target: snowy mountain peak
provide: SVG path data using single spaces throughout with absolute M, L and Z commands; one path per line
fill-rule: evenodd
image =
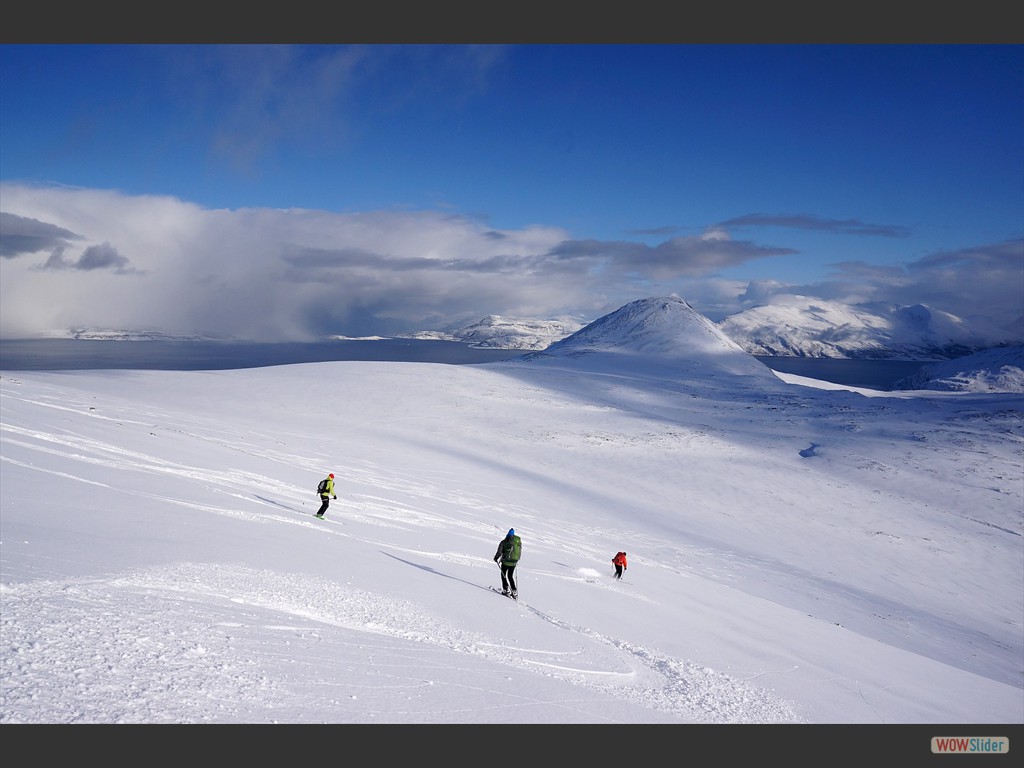
M 543 352 L 525 356 L 531 359 L 542 357 L 579 357 L 593 353 L 628 354 L 663 364 L 694 363 L 709 364 L 735 374 L 773 376 L 769 369 L 746 352 L 711 321 L 677 295 L 636 300 L 596 320 L 573 334 L 551 345 Z
M 684 352 L 745 353 L 707 318 L 695 310 L 684 300 L 676 296 L 648 298 L 632 302 L 609 314 L 602 317 L 548 348 L 548 352 L 629 348 L 633 351 L 658 354 L 670 354 Z

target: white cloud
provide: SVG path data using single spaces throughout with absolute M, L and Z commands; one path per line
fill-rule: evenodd
M 998 315 L 1002 324 L 1016 319 L 1024 302 L 1018 242 L 922 259 L 906 268 L 880 270 L 853 263 L 839 265 L 839 278 L 818 285 L 773 287 L 761 280 L 756 293 L 742 280 L 725 281 L 718 274 L 758 259 L 796 254 L 793 249 L 733 240 L 711 231 L 700 237 L 672 237 L 654 246 L 624 241 L 575 240 L 560 228 L 541 226 L 499 231 L 468 218 L 437 211 L 376 211 L 340 213 L 299 209 L 208 210 L 170 197 L 133 196 L 107 191 L 3 184 L 3 257 L 0 261 L 0 329 L 5 337 L 32 336 L 69 327 L 101 327 L 274 340 L 321 338 L 329 333 L 355 336 L 419 330 L 432 319 L 478 319 L 490 314 L 595 317 L 640 296 L 681 293 L 717 319 L 777 291 L 829 298 L 856 296 L 909 304 L 923 303 L 958 314 Z
M 717 227 L 708 230 L 701 234 L 701 239 L 711 241 L 726 241 L 731 239 L 727 231 L 722 228 Z

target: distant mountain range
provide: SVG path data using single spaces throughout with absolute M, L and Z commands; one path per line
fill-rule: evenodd
M 998 346 L 1024 343 L 1023 319 L 1010 328 L 981 327 L 953 315 L 921 304 L 906 306 L 887 304 L 848 304 L 794 295 L 781 298 L 775 303 L 746 310 L 725 318 L 717 324 L 730 337 L 753 355 L 771 356 L 929 360 L 950 359 Z
M 47 338 L 64 339 L 111 341 L 219 341 L 224 339 L 196 334 L 172 334 L 156 331 L 144 331 L 122 330 L 90 328 L 72 328 L 65 331 L 54 331 L 47 334 Z
M 723 370 L 757 378 L 773 373 L 754 357 L 812 357 L 935 361 L 897 384 L 895 388 L 983 392 L 1024 392 L 1024 317 L 1010 328 L 978 330 L 951 314 L 924 306 L 850 305 L 794 295 L 771 305 L 743 311 L 715 323 L 677 296 L 636 300 L 588 324 L 576 318 L 540 319 L 512 318 L 490 315 L 470 325 L 447 331 L 420 331 L 400 337 L 457 341 L 483 348 L 522 350 L 531 358 L 552 362 L 567 357 L 630 355 L 630 366 L 643 365 L 654 356 L 682 367 Z M 184 336 L 153 332 L 77 328 L 52 336 L 61 338 L 132 341 L 212 340 L 202 336 Z
M 848 304 L 801 296 L 777 297 L 772 304 L 745 310 L 714 323 L 702 315 L 704 322 L 715 326 L 743 350 L 754 356 L 870 359 L 949 360 L 990 349 L 1024 345 L 1024 316 L 1007 328 L 985 327 L 922 304 L 907 306 L 884 304 Z M 430 330 L 401 334 L 401 338 L 432 339 L 464 342 L 475 347 L 529 351 L 543 350 L 588 326 L 582 318 L 564 317 L 554 319 L 514 318 L 490 315 L 471 324 L 448 330 Z M 152 331 L 132 331 L 77 328 L 53 335 L 65 338 L 99 340 L 210 340 L 210 337 L 173 335 Z
M 921 372 L 899 383 L 896 388 L 983 392 L 1024 392 L 1024 335 L 1011 329 L 990 329 L 986 336 L 968 328 L 961 318 L 923 306 L 863 305 L 854 306 L 796 296 L 784 303 L 748 310 L 715 323 L 694 309 L 684 300 L 674 296 L 634 301 L 588 324 L 564 320 L 509 319 L 494 315 L 466 327 L 443 333 L 429 332 L 414 334 L 415 338 L 439 338 L 495 348 L 529 350 L 528 359 L 553 361 L 567 356 L 576 359 L 597 353 L 629 355 L 631 367 L 652 355 L 690 365 L 703 365 L 755 376 L 769 372 L 754 356 L 774 357 L 779 356 L 876 359 L 942 360 L 922 367 Z
M 463 342 L 478 347 L 523 350 L 537 350 L 542 349 L 584 327 L 586 323 L 578 319 L 565 318 L 545 320 L 541 319 L 507 318 L 496 315 L 490 315 L 467 326 L 449 331 L 421 331 L 403 335 L 404 338 L 432 339 Z
M 715 325 L 750 355 L 765 356 L 930 360 L 952 359 L 987 349 L 1024 343 L 1024 316 L 1010 328 L 979 327 L 951 314 L 922 305 L 904 306 L 885 304 L 852 305 L 800 296 L 787 296 L 770 305 L 753 308 L 727 317 Z M 508 349 L 541 350 L 583 328 L 587 324 L 580 320 L 563 318 L 558 320 L 514 319 L 491 315 L 468 326 L 448 331 L 424 331 L 408 335 L 414 338 L 431 338 L 460 341 L 476 346 Z

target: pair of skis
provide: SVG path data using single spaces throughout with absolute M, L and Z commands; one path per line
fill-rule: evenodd
M 511 593 L 506 593 L 499 590 L 492 586 L 488 586 L 490 590 L 500 595 L 502 595 L 514 600 L 518 601 L 518 597 L 513 597 Z

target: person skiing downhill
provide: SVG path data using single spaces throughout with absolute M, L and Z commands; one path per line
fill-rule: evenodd
M 626 552 L 620 550 L 611 561 L 615 567 L 614 579 L 621 579 L 623 573 L 627 568 L 627 561 Z
M 334 486 L 334 474 L 330 473 L 323 483 L 321 484 L 319 494 L 322 502 L 321 506 L 315 516 L 318 518 L 323 519 L 331 498 L 337 499 Z
M 521 555 L 521 539 L 511 527 L 506 536 L 499 544 L 493 560 L 500 565 L 502 586 L 502 593 L 515 599 L 519 598 L 514 573 Z

